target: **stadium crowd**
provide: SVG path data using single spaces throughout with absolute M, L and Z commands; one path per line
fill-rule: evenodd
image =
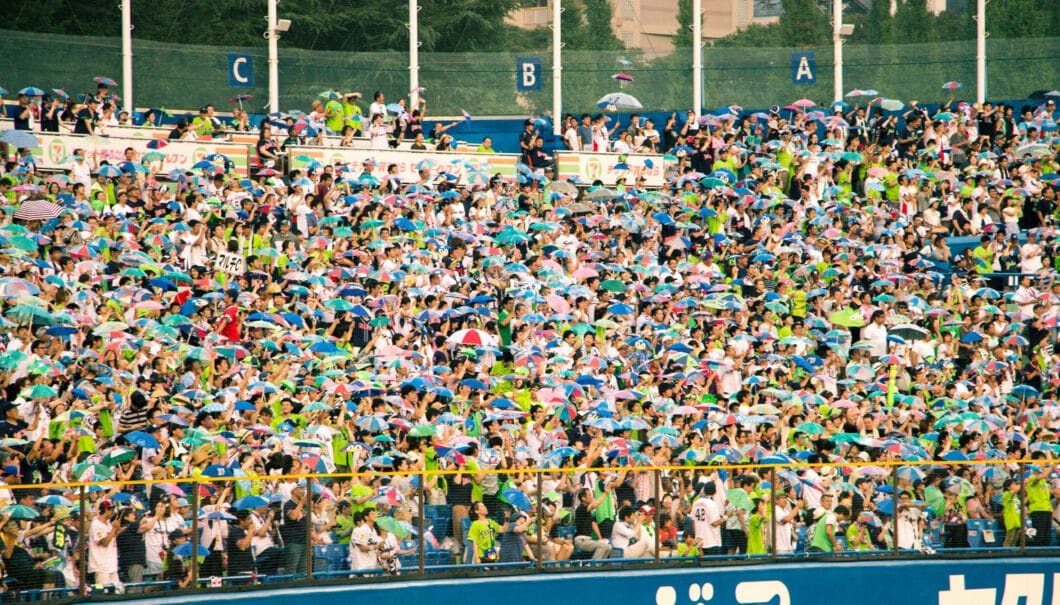
M 662 189 L 646 190 L 635 173 L 612 189 L 555 177 L 538 140 L 540 123 L 528 119 L 517 173 L 466 186 L 424 163 L 416 183 L 356 173 L 341 164 L 283 170 L 284 141 L 368 136 L 377 150 L 402 137 L 442 150 L 445 124 L 424 132 L 423 109 L 394 111 L 377 96 L 362 120 L 349 114 L 357 96 L 317 99 L 311 112 L 225 125 L 208 110 L 174 130 L 257 130 L 260 168 L 243 179 L 222 159 L 155 175 L 131 149 L 124 163 L 108 164 L 75 153 L 65 174 L 38 172 L 28 148 L 5 165 L 0 191 L 7 204 L 0 228 L 0 451 L 0 520 L 7 590 L 162 580 L 189 586 L 193 495 L 199 498 L 199 577 L 306 572 L 306 544 L 336 547 L 347 568 L 395 573 L 414 551 L 420 503 L 435 514 L 428 545 L 471 563 L 653 557 L 947 548 L 1050 546 L 1060 511 L 1057 329 L 1060 309 L 1055 98 L 1018 107 L 947 103 L 936 112 L 855 105 L 824 110 L 797 105 L 752 114 L 734 106 L 705 116 L 619 124 L 614 115 L 565 117 L 562 144 L 574 150 L 660 153 L 668 175 Z M 82 133 L 113 117 L 103 98 L 90 98 L 58 115 Z M 21 95 L 11 114 L 18 130 L 43 129 L 56 103 Z M 157 482 L 88 488 L 83 520 L 77 487 L 15 488 L 19 485 L 143 480 Z M 998 537 L 970 536 L 973 521 L 990 521 Z M 353 472 L 371 476 L 300 479 L 285 476 Z M 792 465 L 778 468 L 715 469 L 739 463 Z M 84 530 L 89 578 L 78 577 Z M 975 239 L 966 252 L 949 250 L 954 237 Z

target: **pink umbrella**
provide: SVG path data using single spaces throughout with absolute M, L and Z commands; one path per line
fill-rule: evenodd
M 868 168 L 867 175 L 880 178 L 884 177 L 888 174 L 888 170 L 886 168 L 878 166 Z
M 570 304 L 562 297 L 555 294 L 546 296 L 546 301 L 552 310 L 557 313 L 564 314 L 568 314 L 571 309 Z
M 628 74 L 623 73 L 612 74 L 611 78 L 617 80 L 625 82 L 633 82 L 633 77 Z
M 580 267 L 572 273 L 572 277 L 579 280 L 586 279 L 594 277 L 598 277 L 598 272 L 591 268 L 587 267 Z
M 806 98 L 802 98 L 792 103 L 793 106 L 800 108 L 805 108 L 817 106 L 815 102 Z
M 959 82 L 955 81 L 949 81 L 942 85 L 942 89 L 958 89 L 963 88 L 963 84 Z

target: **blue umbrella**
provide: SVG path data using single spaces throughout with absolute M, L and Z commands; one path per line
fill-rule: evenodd
M 17 92 L 21 95 L 34 96 L 42 96 L 47 93 L 42 89 L 38 88 L 34 86 L 30 86 L 22 89 Z
M 182 557 L 190 557 L 193 551 L 191 542 L 190 541 L 174 548 L 173 553 Z M 208 556 L 210 552 L 209 548 L 199 543 L 197 551 L 199 556 Z
M 100 167 L 97 172 L 101 176 L 103 176 L 111 178 L 115 178 L 121 176 L 122 172 L 118 167 L 111 165 L 107 164 Z
M 528 511 L 532 509 L 533 505 L 528 497 L 524 493 L 517 489 L 505 489 L 501 495 L 501 499 L 507 501 L 509 504 L 522 511 Z
M 914 481 L 923 479 L 924 475 L 922 471 L 916 467 L 910 466 L 904 466 L 897 469 L 897 478 Z
M 334 344 L 328 341 L 321 341 L 309 346 L 308 350 L 315 353 L 334 354 L 343 353 L 343 350 L 339 348 Z
M 156 438 L 149 434 L 142 431 L 134 431 L 124 435 L 125 439 L 130 443 L 137 446 L 152 449 L 160 448 L 160 445 Z
M 389 422 L 384 417 L 373 415 L 360 417 L 356 421 L 356 425 L 363 430 L 374 432 L 379 432 L 389 429 Z
M 33 149 L 40 146 L 37 137 L 28 131 L 18 130 L 8 130 L 0 134 L 0 142 L 6 143 L 12 147 Z
M 1029 398 L 1037 398 L 1040 394 L 1038 390 L 1031 386 L 1022 384 L 1014 387 L 1011 392 L 1011 395 L 1024 399 Z
M 200 520 L 222 520 L 229 521 L 236 520 L 236 517 L 228 513 L 221 511 L 215 511 L 207 513 L 200 516 Z
M 229 477 L 234 475 L 232 468 L 218 464 L 209 465 L 209 466 L 201 472 L 203 476 L 212 477 Z
M 268 505 L 269 501 L 259 496 L 253 495 L 248 495 L 233 502 L 231 508 L 238 510 L 253 509 L 263 507 Z

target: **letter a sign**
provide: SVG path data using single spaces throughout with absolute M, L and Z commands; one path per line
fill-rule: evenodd
M 792 85 L 811 85 L 816 84 L 816 61 L 814 52 L 793 52 L 791 56 Z
M 541 90 L 541 62 L 540 58 L 534 57 L 521 57 L 516 59 L 516 74 L 517 92 L 532 92 Z

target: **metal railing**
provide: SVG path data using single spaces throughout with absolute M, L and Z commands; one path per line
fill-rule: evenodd
M 64 547 L 50 540 L 51 551 L 38 555 L 52 560 L 42 570 L 72 566 L 77 585 L 29 587 L 10 564 L 6 570 L 5 587 L 20 600 L 76 597 L 97 592 L 144 592 L 190 588 L 350 579 L 401 574 L 462 573 L 485 571 L 530 573 L 544 568 L 673 565 L 719 565 L 728 561 L 765 562 L 811 558 L 922 557 L 966 553 L 984 556 L 1031 555 L 1057 546 L 1053 535 L 1028 540 L 1027 478 L 1054 471 L 1040 460 L 999 460 L 895 461 L 811 464 L 805 463 L 759 463 L 700 466 L 619 466 L 595 468 L 530 468 L 471 471 L 461 469 L 270 476 L 203 476 L 166 479 L 6 486 L 20 503 L 28 492 L 53 494 L 34 507 L 9 507 L 1 511 L 3 524 L 15 523 L 21 532 L 54 530 L 61 524 L 78 535 L 66 555 L 54 560 Z M 236 575 L 204 576 L 201 572 L 203 554 L 200 531 L 207 521 L 227 518 L 223 513 L 211 519 L 203 515 L 202 494 L 229 493 L 222 487 L 233 482 L 250 482 L 250 490 L 267 494 L 268 484 L 294 481 L 306 490 L 302 511 L 306 543 L 285 545 L 283 549 L 304 549 L 305 569 L 277 569 L 272 573 L 254 572 Z M 89 549 L 101 548 L 90 518 L 106 508 L 104 501 L 136 507 L 151 500 L 143 491 L 162 486 L 171 495 L 187 494 L 189 553 L 185 578 L 161 576 L 119 585 L 103 585 L 91 578 Z M 345 544 L 314 544 L 313 505 L 321 498 L 346 498 L 346 482 L 354 478 L 375 479 L 410 476 L 413 488 L 403 496 L 414 499 L 416 512 L 411 524 L 415 539 L 403 541 L 415 555 L 401 555 L 402 568 L 386 565 L 368 569 L 351 569 Z M 443 481 L 462 481 L 470 475 L 504 474 L 519 481 L 526 500 L 509 505 L 491 493 L 489 516 L 501 522 L 520 507 L 533 518 L 526 531 L 534 536 L 530 558 L 522 547 L 517 561 L 481 560 L 475 556 L 456 559 L 455 552 L 441 548 L 434 540 L 462 534 L 465 549 L 483 547 L 456 530 L 453 509 L 427 502 Z M 607 475 L 624 477 L 617 485 L 604 484 L 603 499 L 614 498 L 600 523 L 613 522 L 626 495 L 615 495 L 615 490 L 649 492 L 643 500 L 635 496 L 630 505 L 648 502 L 652 510 L 637 522 L 650 529 L 652 544 L 641 557 L 628 557 L 616 550 L 607 558 L 595 560 L 576 546 L 567 558 L 551 544 L 574 536 L 571 499 L 587 478 Z M 909 493 L 914 499 L 926 475 L 955 473 L 970 466 L 974 483 L 970 493 L 961 481 L 954 483 L 960 498 L 986 498 L 982 508 L 991 509 L 990 495 L 1009 477 L 1019 504 L 1019 526 L 1017 544 L 1004 547 L 994 532 L 1001 529 L 990 520 L 969 520 L 962 531 L 978 532 L 965 546 L 944 548 L 937 515 L 929 512 L 910 520 L 902 511 L 937 504 L 901 503 L 900 497 Z M 778 493 L 790 493 L 805 503 L 805 491 L 823 489 L 808 475 L 833 467 L 835 481 L 820 493 L 831 493 L 839 500 L 858 488 L 848 480 L 866 478 L 873 491 L 863 494 L 862 508 L 882 522 L 880 527 L 865 526 L 872 546 L 847 544 L 835 526 L 835 551 L 813 549 L 798 521 L 804 516 L 782 508 L 785 520 L 778 520 Z M 708 545 L 691 542 L 692 553 L 682 552 L 669 524 L 691 513 L 687 504 L 671 505 L 674 516 L 661 508 L 668 498 L 691 503 L 708 483 L 728 487 L 725 498 L 733 507 L 759 517 L 756 521 L 765 552 L 749 553 L 747 546 L 725 544 L 723 551 L 700 552 Z M 898 523 L 911 523 L 920 530 L 914 544 L 902 544 Z M 778 546 L 778 525 L 792 522 L 781 535 L 798 537 L 800 543 Z M 764 512 L 747 510 L 745 499 L 764 502 Z M 440 522 L 454 525 L 440 537 L 431 530 Z M 20 537 L 2 529 L 7 547 Z M 378 503 L 377 508 L 398 507 L 397 498 Z M 228 502 L 216 502 L 211 514 L 220 512 Z M 595 484 L 591 497 L 600 499 L 601 484 Z M 55 493 L 67 493 L 68 505 L 60 502 Z M 560 498 L 555 514 L 550 501 Z M 750 525 L 745 518 L 740 524 L 746 532 Z M 737 487 L 736 477 L 750 491 Z M 165 561 L 173 547 L 167 545 Z M 541 536 L 557 536 L 546 542 Z M 608 535 L 588 537 L 606 540 Z

